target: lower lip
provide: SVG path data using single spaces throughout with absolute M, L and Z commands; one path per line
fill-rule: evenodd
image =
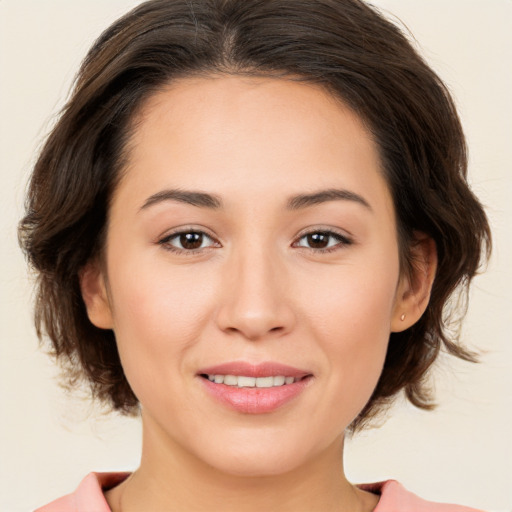
M 230 386 L 223 384 L 216 384 L 200 376 L 207 391 L 215 398 L 231 408 L 239 412 L 249 414 L 262 414 L 272 412 L 283 406 L 301 394 L 311 380 L 311 375 L 297 382 L 280 386 L 265 388 L 255 388 Z

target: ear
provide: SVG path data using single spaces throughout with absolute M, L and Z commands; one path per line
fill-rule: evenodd
M 398 287 L 391 325 L 391 332 L 401 332 L 415 324 L 423 314 L 428 304 L 437 268 L 437 252 L 434 240 L 426 234 L 416 231 L 409 251 L 411 264 L 409 272 L 401 277 Z
M 80 272 L 79 278 L 81 293 L 86 306 L 88 317 L 92 324 L 99 328 L 106 329 L 113 329 L 113 321 L 111 308 L 104 276 L 98 261 L 91 261 L 85 265 Z

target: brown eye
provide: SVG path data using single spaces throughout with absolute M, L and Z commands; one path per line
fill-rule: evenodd
M 308 245 L 312 248 L 324 248 L 328 246 L 329 242 L 330 235 L 328 233 L 324 233 L 318 232 L 320 233 L 313 233 L 306 235 Z
M 192 249 L 197 249 L 201 247 L 203 242 L 203 234 L 194 232 L 195 233 L 184 233 L 179 236 L 179 241 L 182 248 L 191 250 Z
M 296 246 L 320 251 L 330 251 L 352 244 L 352 241 L 348 238 L 335 232 L 329 231 L 316 231 L 303 235 L 295 245 Z
M 210 236 L 200 231 L 184 231 L 169 235 L 160 241 L 159 243 L 169 250 L 177 252 L 190 252 L 214 246 L 216 243 Z

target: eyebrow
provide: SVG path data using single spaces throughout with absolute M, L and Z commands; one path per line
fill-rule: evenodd
M 370 204 L 360 195 L 345 189 L 327 189 L 307 194 L 303 194 L 295 196 L 289 199 L 286 207 L 291 210 L 295 210 L 305 208 L 326 202 L 339 200 L 350 201 L 357 203 L 372 211 Z
M 151 195 L 145 202 L 139 210 L 144 210 L 156 204 L 167 201 L 174 201 L 183 203 L 198 207 L 217 210 L 222 208 L 223 204 L 221 198 L 216 195 L 203 192 L 177 189 L 167 189 Z M 299 194 L 288 199 L 286 206 L 288 210 L 298 210 L 331 201 L 343 200 L 357 203 L 372 211 L 370 204 L 360 195 L 345 189 L 327 189 L 305 194 Z
M 141 208 L 141 210 L 148 208 L 153 205 L 166 201 L 176 201 L 192 205 L 198 207 L 214 209 L 220 209 L 222 206 L 222 201 L 218 196 L 207 193 L 174 189 L 169 190 L 164 190 L 150 196 L 144 203 Z

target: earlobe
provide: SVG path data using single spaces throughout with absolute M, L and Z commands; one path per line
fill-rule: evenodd
M 105 280 L 98 262 L 90 262 L 81 269 L 79 276 L 80 286 L 82 297 L 86 306 L 88 317 L 92 324 L 99 328 L 106 329 L 113 329 L 113 320 Z
M 414 232 L 414 240 L 409 250 L 410 258 L 410 272 L 402 277 L 398 286 L 394 311 L 391 324 L 391 332 L 397 332 L 404 331 L 418 321 L 428 306 L 432 287 L 435 278 L 437 267 L 437 253 L 435 241 L 429 236 L 420 232 Z

